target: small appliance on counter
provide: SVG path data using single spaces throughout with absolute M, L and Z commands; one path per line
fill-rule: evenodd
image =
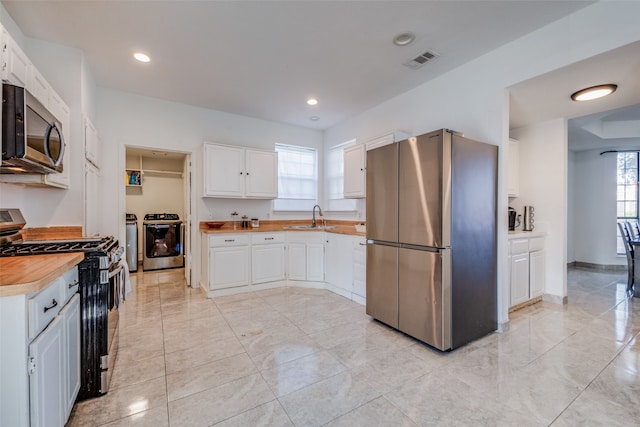
M 521 222 L 521 215 L 518 215 L 515 209 L 509 206 L 508 211 L 509 216 L 508 221 L 508 230 L 510 231 L 514 231 L 516 227 L 520 226 Z
M 533 206 L 525 206 L 524 209 L 524 222 L 523 231 L 533 231 L 534 227 L 534 210 Z

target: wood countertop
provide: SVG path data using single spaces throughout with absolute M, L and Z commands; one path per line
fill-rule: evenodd
M 199 227 L 200 232 L 204 234 L 237 233 L 279 232 L 289 231 L 302 232 L 314 232 L 325 231 L 331 233 L 360 236 L 364 237 L 367 233 L 356 231 L 355 225 L 363 223 L 359 221 L 331 220 L 327 220 L 327 226 L 333 226 L 336 228 L 326 229 L 287 229 L 284 227 L 295 225 L 309 225 L 311 220 L 265 220 L 260 222 L 259 228 L 250 228 L 245 229 L 241 228 L 241 221 L 237 221 L 236 229 L 234 230 L 232 221 L 226 221 L 221 228 L 210 228 L 207 224 L 208 220 L 200 222 Z
M 70 253 L 6 257 L 0 258 L 0 297 L 20 295 L 26 294 L 38 291 L 65 272 L 81 262 L 84 258 L 84 253 L 80 252 Z

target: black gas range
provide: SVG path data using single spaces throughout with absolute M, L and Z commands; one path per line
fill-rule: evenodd
M 81 387 L 78 395 L 78 399 L 100 396 L 107 392 L 116 357 L 118 345 L 118 306 L 120 302 L 124 267 L 120 260 L 124 250 L 113 236 L 100 236 L 71 239 L 36 241 L 22 241 L 20 231 L 25 226 L 25 221 L 18 209 L 0 209 L 0 257 L 43 255 L 61 253 L 84 252 L 84 260 L 78 264 L 81 322 Z

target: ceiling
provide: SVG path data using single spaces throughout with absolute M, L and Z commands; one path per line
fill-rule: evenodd
M 74 1 L 16 1 L 3 0 L 2 4 L 26 36 L 84 50 L 98 86 L 272 121 L 318 129 L 326 129 L 486 53 L 504 44 L 587 6 L 594 1 L 461 1 L 106 1 L 96 0 Z M 441 55 L 415 71 L 402 64 L 428 50 Z M 394 36 L 407 30 L 416 34 L 413 44 L 399 47 L 391 43 Z M 142 65 L 131 58 L 135 49 L 147 53 L 153 61 Z M 307 97 L 317 97 L 319 104 L 313 107 L 306 105 Z
M 566 67 L 518 84 L 510 88 L 510 128 L 517 128 L 561 117 L 568 119 L 569 149 L 575 151 L 595 149 L 635 149 L 640 147 L 640 42 L 636 42 L 590 58 Z M 586 102 L 574 102 L 569 98 L 572 93 L 583 88 L 606 83 L 613 83 L 619 85 L 616 92 L 604 98 Z

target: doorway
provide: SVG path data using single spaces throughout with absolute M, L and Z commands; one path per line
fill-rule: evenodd
M 135 233 L 127 233 L 127 243 L 128 261 L 136 265 L 135 271 L 184 267 L 184 274 L 187 285 L 191 286 L 191 208 L 191 182 L 190 153 L 145 148 L 129 146 L 125 146 L 125 209 L 129 230 L 133 230 L 132 226 L 135 222 Z M 166 234 L 166 239 L 158 232 L 163 226 L 173 231 Z M 136 237 L 134 246 L 132 237 Z M 154 259 L 161 262 L 149 262 Z

